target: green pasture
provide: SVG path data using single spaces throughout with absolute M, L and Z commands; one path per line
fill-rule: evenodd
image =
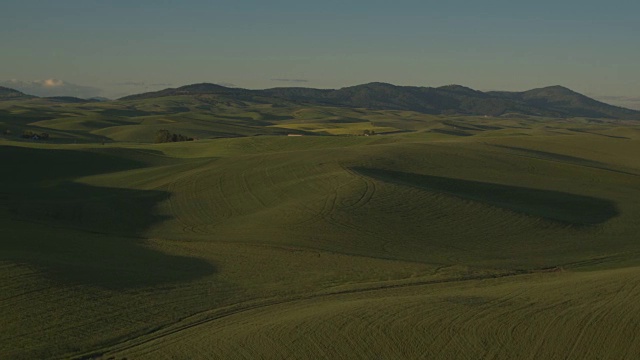
M 3 175 L 0 179 L 0 359 L 54 358 L 154 359 L 191 358 L 392 358 L 494 359 L 633 358 L 638 357 L 638 267 L 640 263 L 640 133 L 636 123 L 605 121 L 423 115 L 409 112 L 216 103 L 175 96 L 164 100 L 48 105 L 39 100 L 0 103 L 0 125 L 12 130 L 0 139 Z M 194 142 L 151 144 L 160 128 L 200 138 Z M 28 141 L 15 135 L 25 129 L 51 132 L 51 141 Z M 326 134 L 356 134 L 363 129 L 376 129 L 376 136 L 331 136 Z M 286 137 L 292 129 L 306 136 Z

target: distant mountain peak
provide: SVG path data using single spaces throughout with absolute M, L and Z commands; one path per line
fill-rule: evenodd
M 574 91 L 564 86 L 560 85 L 551 85 L 553 86 L 548 86 L 544 88 L 552 89 L 556 89 L 560 90 L 569 91 L 573 92 Z
M 465 86 L 454 84 L 450 84 L 452 85 L 447 85 L 436 88 L 439 90 L 443 90 L 462 94 L 480 95 L 478 94 L 486 95 L 482 92 Z
M 457 90 L 466 90 L 477 91 L 475 90 L 470 88 L 462 85 L 454 84 L 448 84 L 450 85 L 446 85 L 438 87 L 438 89 Z
M 27 98 L 31 98 L 32 96 L 24 94 L 24 93 L 14 89 L 6 87 L 0 86 L 0 99 L 6 99 Z
M 371 83 L 366 83 L 364 84 L 346 87 L 345 87 L 340 90 L 351 89 L 363 89 L 368 88 L 377 89 L 381 88 L 394 89 L 400 87 L 395 85 L 383 82 L 369 82 Z
M 177 88 L 177 90 L 182 91 L 194 92 L 201 93 L 216 91 L 223 90 L 228 90 L 232 89 L 221 85 L 210 83 L 198 83 L 196 84 L 187 85 Z
M 0 94 L 4 94 L 13 93 L 24 94 L 19 91 L 14 89 L 2 86 L 0 86 Z
M 554 92 L 559 93 L 576 94 L 580 94 L 564 86 L 560 85 L 552 85 L 554 86 L 549 86 L 545 87 L 532 89 L 524 92 L 524 93 L 543 92 Z

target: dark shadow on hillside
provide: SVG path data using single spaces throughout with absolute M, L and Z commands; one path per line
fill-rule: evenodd
M 620 214 L 615 203 L 604 199 L 561 192 L 536 189 L 482 182 L 426 175 L 370 168 L 357 167 L 352 169 L 359 174 L 383 181 L 407 186 L 411 186 L 430 191 L 445 193 L 462 199 L 471 200 L 523 214 L 575 226 L 585 226 L 603 223 Z
M 586 167 L 603 170 L 634 176 L 640 176 L 634 173 L 615 169 L 604 163 L 587 159 L 561 154 L 537 150 L 506 145 L 492 144 L 493 147 L 501 148 L 515 151 L 517 156 L 522 156 L 565 163 Z
M 430 131 L 434 133 L 438 133 L 446 135 L 457 136 L 465 137 L 472 136 L 474 134 L 470 134 L 463 131 L 452 130 L 444 129 L 431 129 Z
M 39 269 L 54 281 L 116 289 L 151 286 L 175 282 L 189 281 L 215 272 L 215 267 L 203 260 L 166 254 L 152 249 L 146 245 L 143 235 L 147 228 L 165 219 L 155 213 L 156 204 L 169 198 L 168 192 L 96 187 L 73 182 L 70 178 L 85 175 L 110 172 L 136 167 L 137 162 L 96 153 L 60 150 L 44 150 L 13 147 L 0 147 L 1 158 L 6 159 L 5 168 L 10 170 L 0 181 L 0 222 L 3 234 L 0 238 L 0 260 L 29 264 Z
M 588 131 L 583 129 L 573 128 L 568 128 L 567 130 L 574 132 L 583 133 L 594 135 L 611 138 L 620 139 L 630 139 L 629 137 L 619 136 L 609 135 L 596 132 Z
M 365 119 L 358 118 L 344 117 L 340 117 L 336 119 L 332 119 L 322 120 L 322 119 L 314 121 L 314 122 L 321 123 L 329 123 L 342 124 L 363 123 L 370 123 L 370 121 Z
M 518 151 L 538 156 L 539 158 L 558 161 L 563 162 L 571 163 L 579 165 L 587 165 L 593 167 L 600 166 L 604 165 L 602 163 L 578 157 L 567 155 L 549 152 L 538 150 L 506 145 L 494 144 L 490 145 L 494 147 Z
M 0 155 L 3 160 L 2 167 L 4 176 L 0 177 L 0 184 L 8 186 L 25 186 L 32 187 L 36 184 L 43 181 L 52 181 L 113 172 L 129 170 L 144 167 L 143 163 L 114 155 L 106 154 L 98 154 L 88 151 L 55 150 L 10 146 L 0 146 Z
M 457 122 L 447 121 L 443 121 L 442 124 L 446 125 L 455 129 L 461 130 L 466 131 L 464 130 L 471 131 L 483 131 L 498 130 L 502 129 L 502 127 L 486 125 L 476 124 L 464 124 L 464 125 Z
M 110 117 L 137 117 L 142 116 L 153 115 L 153 113 L 136 109 L 130 108 L 132 109 L 106 109 L 99 112 L 101 116 Z

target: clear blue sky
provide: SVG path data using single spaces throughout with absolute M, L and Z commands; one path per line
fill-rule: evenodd
M 78 84 L 102 88 L 109 95 L 140 91 L 144 87 L 177 86 L 197 82 L 229 83 L 248 88 L 291 86 L 333 88 L 375 81 L 405 85 L 436 86 L 455 83 L 478 89 L 522 90 L 542 86 L 560 84 L 588 94 L 640 97 L 640 1 L 545 0 L 533 1 L 415 1 L 341 0 L 308 1 L 274 0 L 270 1 L 140 0 L 45 0 L 3 0 L 0 9 L 0 80 L 14 79 L 27 80 L 55 78 Z M 306 80 L 294 82 L 274 79 Z

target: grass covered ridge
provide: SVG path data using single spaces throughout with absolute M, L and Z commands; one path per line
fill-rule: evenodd
M 0 299 L 0 358 L 217 358 L 296 357 L 369 358 L 374 355 L 391 358 L 566 358 L 636 358 L 640 350 L 632 339 L 638 337 L 638 242 L 640 207 L 640 135 L 635 124 L 612 122 L 594 123 L 586 119 L 570 122 L 517 118 L 424 117 L 408 112 L 323 108 L 321 112 L 300 111 L 297 119 L 281 108 L 229 105 L 215 121 L 187 112 L 176 97 L 157 102 L 141 99 L 130 113 L 105 112 L 112 119 L 76 128 L 55 129 L 58 138 L 46 143 L 5 138 L 0 145 L 4 173 L 0 185 Z M 406 131 L 387 135 L 290 137 L 264 134 L 298 124 L 371 124 Z M 109 141 L 105 134 L 141 134 L 176 123 L 176 133 L 231 134 L 237 137 L 162 144 Z M 13 106 L 1 120 L 18 127 L 29 121 Z M 40 122 L 57 120 L 62 106 L 41 114 Z M 155 105 L 174 109 L 162 122 L 152 111 Z M 239 136 L 255 125 L 264 136 Z M 464 132 L 467 136 L 437 132 L 436 129 Z M 300 129 L 311 134 L 321 128 Z

